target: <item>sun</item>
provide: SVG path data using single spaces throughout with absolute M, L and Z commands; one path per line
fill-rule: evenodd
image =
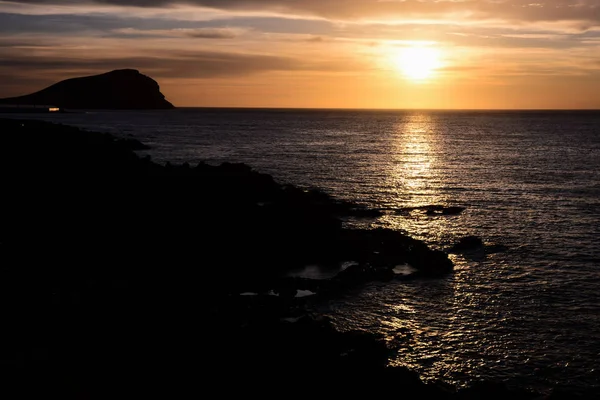
M 409 79 L 416 82 L 421 82 L 431 78 L 441 65 L 440 56 L 440 51 L 432 47 L 419 45 L 403 48 L 393 56 L 393 62 L 395 67 L 404 75 Z

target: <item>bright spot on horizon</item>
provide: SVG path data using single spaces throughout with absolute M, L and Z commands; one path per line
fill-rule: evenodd
M 421 82 L 431 77 L 441 65 L 440 56 L 440 51 L 434 48 L 422 45 L 416 45 L 404 48 L 398 51 L 393 57 L 394 66 L 407 78 L 415 82 Z

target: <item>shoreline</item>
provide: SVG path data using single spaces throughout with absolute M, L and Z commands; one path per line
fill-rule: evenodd
M 407 262 L 419 269 L 421 280 L 451 273 L 452 264 L 444 253 L 432 251 L 422 242 L 389 230 L 351 230 L 342 228 L 340 216 L 375 216 L 374 211 L 337 201 L 320 191 L 306 191 L 290 185 L 282 185 L 242 164 L 224 164 L 220 166 L 159 165 L 132 152 L 142 143 L 44 122 L 0 119 L 2 130 L 2 169 L 8 185 L 5 209 L 10 212 L 0 238 L 5 277 L 4 300 L 16 304 L 10 319 L 21 331 L 14 339 L 21 344 L 13 361 L 1 361 L 24 375 L 54 370 L 73 377 L 57 391 L 72 385 L 94 398 L 107 395 L 92 371 L 103 377 L 113 391 L 133 389 L 160 377 L 163 372 L 166 386 L 172 386 L 178 375 L 197 369 L 200 364 L 212 370 L 211 379 L 227 377 L 233 381 L 243 380 L 248 388 L 238 387 L 240 394 L 258 392 L 285 383 L 308 383 L 298 377 L 306 373 L 343 379 L 354 378 L 360 387 L 385 393 L 403 387 L 410 395 L 437 398 L 475 398 L 501 393 L 503 397 L 536 398 L 537 394 L 509 390 L 491 382 L 458 392 L 442 385 L 424 385 L 412 371 L 386 367 L 387 351 L 373 334 L 336 333 L 328 323 L 305 311 L 308 301 L 294 296 L 300 291 L 310 291 L 323 299 L 373 280 L 394 280 L 393 266 Z M 300 279 L 279 279 L 281 272 L 313 262 L 329 266 L 352 258 L 356 265 L 324 283 Z M 326 388 L 352 394 L 354 390 L 333 379 Z M 198 384 L 198 375 L 188 377 L 187 386 Z M 164 364 L 176 366 L 177 373 L 165 370 Z M 147 352 L 153 342 L 157 359 Z M 256 296 L 239 296 L 248 292 L 264 293 Z M 174 177 L 189 177 L 183 184 Z M 281 318 L 298 318 L 294 324 Z M 34 333 L 52 331 L 47 337 Z M 318 387 L 307 384 L 309 393 Z M 128 366 L 137 371 L 132 378 Z M 98 349 L 89 343 L 103 343 Z

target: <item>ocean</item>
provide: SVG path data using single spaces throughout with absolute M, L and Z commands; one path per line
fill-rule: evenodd
M 139 139 L 152 147 L 147 153 L 156 162 L 199 163 L 245 162 L 259 171 L 273 175 L 278 182 L 320 188 L 334 196 L 384 211 L 380 219 L 345 221 L 350 226 L 386 227 L 404 231 L 438 249 L 447 249 L 461 237 L 471 234 L 482 238 L 491 251 L 465 255 L 450 255 L 456 266 L 455 274 L 443 279 L 374 283 L 321 307 L 340 330 L 365 330 L 380 334 L 397 351 L 391 362 L 417 370 L 425 381 L 442 381 L 460 386 L 484 379 L 502 380 L 508 384 L 543 391 L 558 385 L 575 391 L 600 385 L 600 112 L 584 111 L 427 111 L 200 109 L 182 109 L 166 111 L 98 112 L 38 115 L 42 119 Z M 442 204 L 466 208 L 460 215 L 429 215 L 412 207 Z

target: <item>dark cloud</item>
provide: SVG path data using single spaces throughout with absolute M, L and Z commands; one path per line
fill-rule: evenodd
M 0 82 L 2 89 L 0 93 L 0 97 L 8 97 L 15 95 L 23 94 L 27 93 L 22 88 L 28 87 L 40 89 L 54 82 L 42 76 L 34 75 L 7 73 L 0 70 Z M 4 96 L 2 92 L 3 92 L 7 95 Z
M 294 59 L 282 57 L 213 52 L 183 52 L 179 51 L 167 52 L 161 56 L 151 57 L 147 56 L 133 57 L 110 57 L 97 59 L 70 57 L 59 58 L 30 56 L 23 54 L 10 54 L 10 52 L 0 50 L 0 70 L 4 69 L 21 74 L 25 71 L 56 70 L 72 69 L 104 71 L 119 68 L 131 68 L 158 71 L 162 77 L 205 78 L 240 76 L 256 73 L 283 70 L 295 70 L 310 69 L 307 65 Z
M 201 29 L 187 30 L 183 31 L 184 35 L 188 37 L 206 39 L 231 39 L 235 38 L 240 34 L 236 30 L 224 28 L 220 29 L 206 28 Z
M 45 85 L 32 85 L 28 80 L 35 76 L 37 83 L 51 84 L 57 80 L 75 76 L 105 72 L 113 69 L 130 68 L 137 69 L 156 78 L 221 78 L 247 76 L 255 74 L 283 71 L 344 71 L 361 69 L 361 65 L 344 62 L 319 62 L 294 58 L 265 55 L 201 51 L 165 51 L 161 54 L 156 51 L 155 56 L 107 57 L 102 58 L 34 56 L 24 49 L 14 49 L 0 46 L 0 97 L 6 97 L 41 89 Z M 15 83 L 8 89 L 9 82 Z M 19 91 L 15 93 L 17 86 Z
M 220 19 L 207 21 L 190 21 L 148 17 L 141 18 L 130 15 L 119 16 L 104 14 L 80 15 L 62 14 L 40 15 L 32 15 L 0 12 L 0 33 L 8 34 L 29 33 L 69 34 L 74 33 L 98 33 L 120 37 L 123 29 L 130 29 L 138 31 L 155 31 L 175 29 L 190 30 L 190 37 L 211 38 L 232 38 L 241 30 L 248 30 L 275 33 L 296 33 L 327 34 L 331 32 L 333 28 L 331 23 L 324 21 L 309 21 L 297 19 L 258 17 Z
M 45 15 L 29 15 L 9 13 L 0 13 L 0 33 L 10 34 L 23 33 L 48 33 L 55 34 L 89 32 L 108 32 L 112 30 L 131 27 L 135 27 L 139 29 L 167 29 L 175 27 L 187 26 L 192 27 L 197 25 L 183 22 L 176 24 L 173 22 L 157 19 L 127 18 L 115 18 L 114 16 L 102 15 L 67 15 L 63 14 Z
M 595 27 L 600 20 L 600 6 L 596 0 L 548 0 L 541 2 L 533 2 L 529 0 L 512 0 L 498 1 L 476 0 L 467 1 L 441 0 L 407 0 L 399 1 L 389 0 L 385 1 L 363 0 L 132 0 L 128 1 L 114 0 L 96 0 L 92 3 L 122 6 L 147 7 L 164 7 L 176 4 L 189 4 L 220 9 L 255 10 L 267 10 L 316 15 L 335 18 L 389 17 L 394 18 L 417 15 L 424 16 L 440 16 L 449 13 L 469 13 L 474 17 L 484 17 L 531 21 L 557 21 L 561 20 L 590 21 Z M 70 0 L 17 0 L 16 3 L 35 4 L 81 4 L 82 2 Z
M 10 48 L 21 47 L 32 48 L 40 46 L 40 42 L 32 39 L 25 39 L 19 38 L 9 37 L 7 38 L 0 38 L 0 48 Z

